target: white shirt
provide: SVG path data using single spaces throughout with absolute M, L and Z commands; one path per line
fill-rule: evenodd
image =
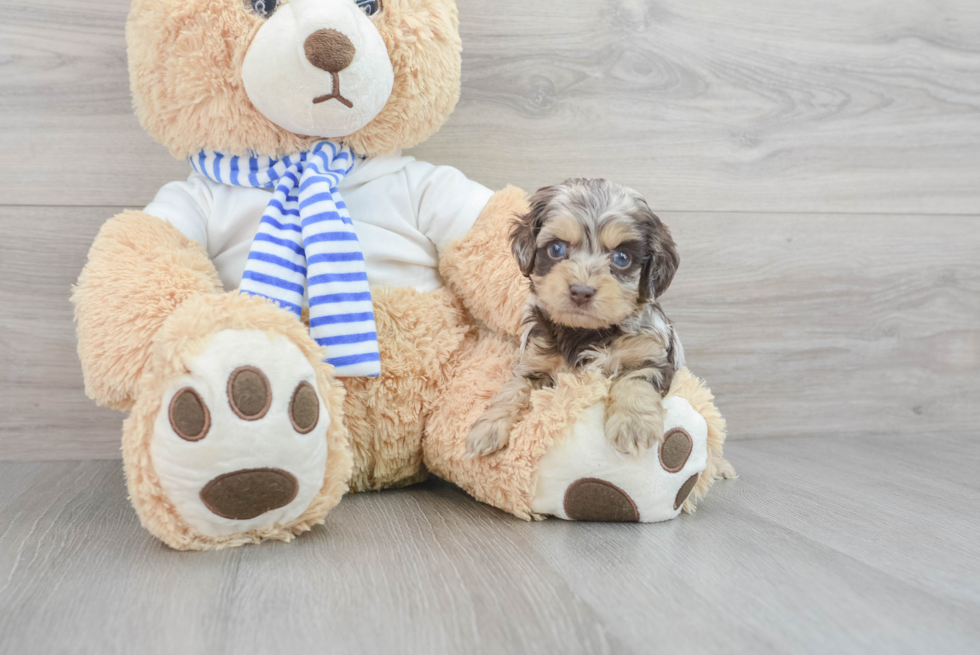
M 468 179 L 458 170 L 445 166 L 438 167 L 397 154 L 360 160 L 339 185 L 339 190 L 349 209 L 365 260 L 370 285 L 409 286 L 424 292 L 440 288 L 444 284 L 438 272 L 439 255 L 447 243 L 466 235 L 494 192 Z M 239 287 L 251 246 L 262 216 L 272 194 L 271 190 L 231 186 L 215 182 L 195 172 L 185 181 L 166 184 L 144 211 L 172 224 L 186 236 L 201 243 L 216 267 L 226 291 Z

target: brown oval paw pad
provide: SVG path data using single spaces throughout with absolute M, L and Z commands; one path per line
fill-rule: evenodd
M 673 473 L 679 472 L 685 465 L 693 449 L 693 440 L 686 430 L 682 428 L 673 428 L 667 432 L 661 445 L 659 455 L 661 464 L 666 471 Z
M 308 434 L 316 427 L 319 416 L 319 399 L 313 386 L 309 383 L 304 381 L 299 384 L 294 393 L 290 403 L 289 414 L 294 429 L 301 434 Z
M 169 418 L 173 431 L 182 439 L 192 442 L 201 441 L 207 434 L 211 426 L 210 412 L 200 395 L 193 388 L 187 387 L 177 392 L 171 402 L 169 410 Z
M 639 513 L 633 500 L 620 488 L 606 481 L 592 478 L 584 478 L 573 482 L 566 491 L 564 501 L 565 512 L 570 519 L 582 521 L 607 522 L 639 522 Z
M 251 366 L 244 366 L 233 371 L 228 380 L 227 393 L 230 405 L 235 414 L 245 420 L 251 421 L 258 420 L 265 416 L 271 406 L 272 396 L 268 379 L 258 368 Z
M 674 510 L 679 509 L 693 490 L 699 478 L 699 474 L 695 474 L 688 478 L 679 490 L 675 499 Z
M 218 476 L 207 483 L 200 493 L 201 499 L 211 512 L 224 518 L 236 520 L 248 520 L 259 516 L 269 511 L 283 507 L 292 502 L 298 493 L 299 485 L 294 475 L 279 469 L 264 468 L 235 471 Z

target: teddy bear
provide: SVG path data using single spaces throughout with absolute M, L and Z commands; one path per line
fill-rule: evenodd
M 100 404 L 127 412 L 121 445 L 129 495 L 144 527 L 175 550 L 206 550 L 271 540 L 287 541 L 319 524 L 345 493 L 405 487 L 435 474 L 459 486 L 475 498 L 519 517 L 654 522 L 691 512 L 716 478 L 734 473 L 721 454 L 726 429 L 708 388 L 685 368 L 678 370 L 666 399 L 665 437 L 659 447 L 631 456 L 615 451 L 602 434 L 609 383 L 597 374 L 567 375 L 533 394 L 531 411 L 514 428 L 508 448 L 487 457 L 469 457 L 465 448 L 466 433 L 510 375 L 520 353 L 521 318 L 529 287 L 510 251 L 507 235 L 514 216 L 527 210 L 527 194 L 515 187 L 493 192 L 452 168 L 420 162 L 401 153 L 433 135 L 453 112 L 460 92 L 461 46 L 455 0 L 133 0 L 126 30 L 130 79 L 136 114 L 149 134 L 192 167 L 188 179 L 167 184 L 143 210 L 125 211 L 103 224 L 73 293 L 78 341 L 87 394 Z

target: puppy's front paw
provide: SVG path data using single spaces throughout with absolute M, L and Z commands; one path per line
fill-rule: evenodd
M 494 419 L 481 417 L 470 430 L 466 440 L 466 452 L 469 457 L 484 456 L 491 454 L 503 448 L 508 444 L 510 435 L 510 421 L 503 419 Z
M 623 411 L 614 405 L 608 410 L 605 426 L 606 437 L 615 449 L 625 454 L 636 455 L 658 444 L 663 439 L 663 413 L 662 408 L 658 411 Z

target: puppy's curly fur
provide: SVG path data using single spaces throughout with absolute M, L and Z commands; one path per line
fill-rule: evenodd
M 606 436 L 618 451 L 635 454 L 658 443 L 663 437 L 663 397 L 669 389 L 675 372 L 684 365 L 683 350 L 673 328 L 656 300 L 667 290 L 679 265 L 677 250 L 668 229 L 637 192 L 605 180 L 572 179 L 556 186 L 541 189 L 531 199 L 529 212 L 517 218 L 511 234 L 512 249 L 524 275 L 530 279 L 532 292 L 525 314 L 521 359 L 514 374 L 470 431 L 466 442 L 469 455 L 487 455 L 507 445 L 512 426 L 528 408 L 532 390 L 553 384 L 556 373 L 595 367 L 613 380 L 606 413 Z

